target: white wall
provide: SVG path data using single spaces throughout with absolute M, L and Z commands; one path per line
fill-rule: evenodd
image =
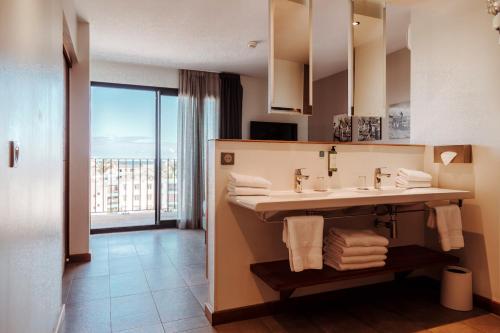
M 63 84 L 64 62 L 62 54 L 62 8 L 59 0 L 1 0 L 0 6 L 0 211 L 0 333 L 52 333 L 61 309 L 62 260 L 63 189 Z M 21 146 L 19 167 L 8 168 L 8 140 L 17 140 Z
M 84 22 L 78 22 L 78 38 L 79 60 L 71 69 L 70 76 L 70 106 L 69 129 L 69 217 L 70 224 L 69 233 L 69 255 L 89 253 L 90 209 L 89 173 L 90 143 L 90 101 L 89 60 L 89 24 Z
M 327 158 L 319 158 L 319 151 L 326 151 L 331 147 L 326 144 L 238 142 L 218 141 L 210 145 L 212 158 L 209 165 L 209 180 L 210 188 L 209 201 L 208 246 L 210 301 L 211 310 L 217 311 L 277 300 L 278 294 L 251 273 L 249 267 L 251 263 L 285 259 L 289 256 L 286 247 L 281 241 L 282 225 L 261 223 L 255 214 L 249 210 L 229 204 L 226 200 L 226 188 L 228 175 L 230 171 L 264 177 L 273 182 L 272 190 L 291 190 L 293 186 L 294 169 L 304 167 L 311 180 L 305 183 L 305 188 L 309 189 L 313 186 L 315 177 L 327 175 Z M 389 147 L 378 145 L 337 145 L 338 154 L 337 163 L 339 171 L 330 181 L 330 187 L 353 187 L 357 185 L 358 176 L 366 176 L 368 184 L 373 183 L 373 171 L 375 167 L 387 166 L 392 174 L 399 167 L 422 169 L 424 162 L 424 147 Z M 417 244 L 424 245 L 424 213 L 402 215 L 399 224 L 399 238 L 391 242 L 391 245 Z M 392 279 L 392 273 L 379 278 L 345 282 L 298 290 L 297 295 Z M 336 220 L 336 224 L 345 226 L 370 227 L 374 221 L 370 218 Z M 220 152 L 235 152 L 235 166 L 220 166 Z M 394 184 L 394 177 L 389 180 L 383 179 L 384 185 Z
M 268 101 L 267 96 L 268 92 L 267 79 L 245 76 L 241 76 L 241 83 L 243 87 L 242 126 L 242 135 L 243 139 L 250 139 L 250 121 L 284 122 L 298 124 L 298 141 L 308 141 L 308 116 L 298 115 L 274 114 L 268 114 Z
M 91 72 L 91 81 L 105 82 L 110 83 L 130 84 L 168 88 L 178 88 L 178 70 L 169 68 L 154 66 L 131 64 L 96 60 L 92 61 Z
M 430 0 L 419 4 L 412 10 L 412 70 L 411 74 L 412 142 L 433 144 L 473 144 L 473 165 L 451 165 L 447 167 L 432 164 L 432 151 L 427 152 L 427 169 L 435 172 L 439 185 L 443 187 L 468 187 L 475 192 L 475 200 L 467 201 L 463 209 L 463 223 L 465 232 L 465 249 L 462 254 L 465 265 L 473 270 L 475 292 L 500 302 L 500 250 L 499 246 L 500 220 L 500 139 L 499 131 L 500 117 L 500 47 L 497 33 L 491 29 L 491 16 L 487 14 L 484 2 L 465 0 Z

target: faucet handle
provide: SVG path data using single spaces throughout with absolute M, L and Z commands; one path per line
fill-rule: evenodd
M 375 170 L 376 174 L 379 174 L 380 176 L 391 177 L 391 174 L 390 173 L 386 173 L 382 172 L 383 169 L 387 169 L 387 167 L 377 167 Z
M 295 175 L 298 176 L 303 175 L 302 172 L 302 170 L 304 170 L 307 168 L 298 168 L 296 169 L 295 170 Z

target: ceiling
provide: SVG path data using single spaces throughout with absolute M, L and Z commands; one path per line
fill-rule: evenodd
M 90 23 L 91 35 L 91 59 L 101 60 L 220 72 L 233 72 L 251 76 L 265 77 L 267 73 L 268 43 L 268 0 L 263 0 L 112 0 L 75 0 L 78 15 Z M 349 26 L 348 7 L 348 0 L 313 0 L 313 48 L 315 79 L 327 76 L 347 68 L 347 30 Z M 393 33 L 393 37 L 388 36 L 389 43 L 395 45 L 392 49 L 404 47 L 406 39 L 405 34 Z M 395 31 L 407 31 L 404 26 L 409 18 L 398 12 L 398 24 L 393 24 Z M 253 49 L 247 47 L 247 43 L 252 40 L 260 41 L 258 47 Z

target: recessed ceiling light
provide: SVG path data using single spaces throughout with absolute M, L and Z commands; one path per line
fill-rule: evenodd
M 356 26 L 360 25 L 360 22 L 359 21 L 355 21 L 351 24 L 354 26 Z

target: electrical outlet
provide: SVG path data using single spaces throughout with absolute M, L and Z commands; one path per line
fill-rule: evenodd
M 235 163 L 235 155 L 234 153 L 226 152 L 222 152 L 221 155 L 221 165 L 234 165 Z

